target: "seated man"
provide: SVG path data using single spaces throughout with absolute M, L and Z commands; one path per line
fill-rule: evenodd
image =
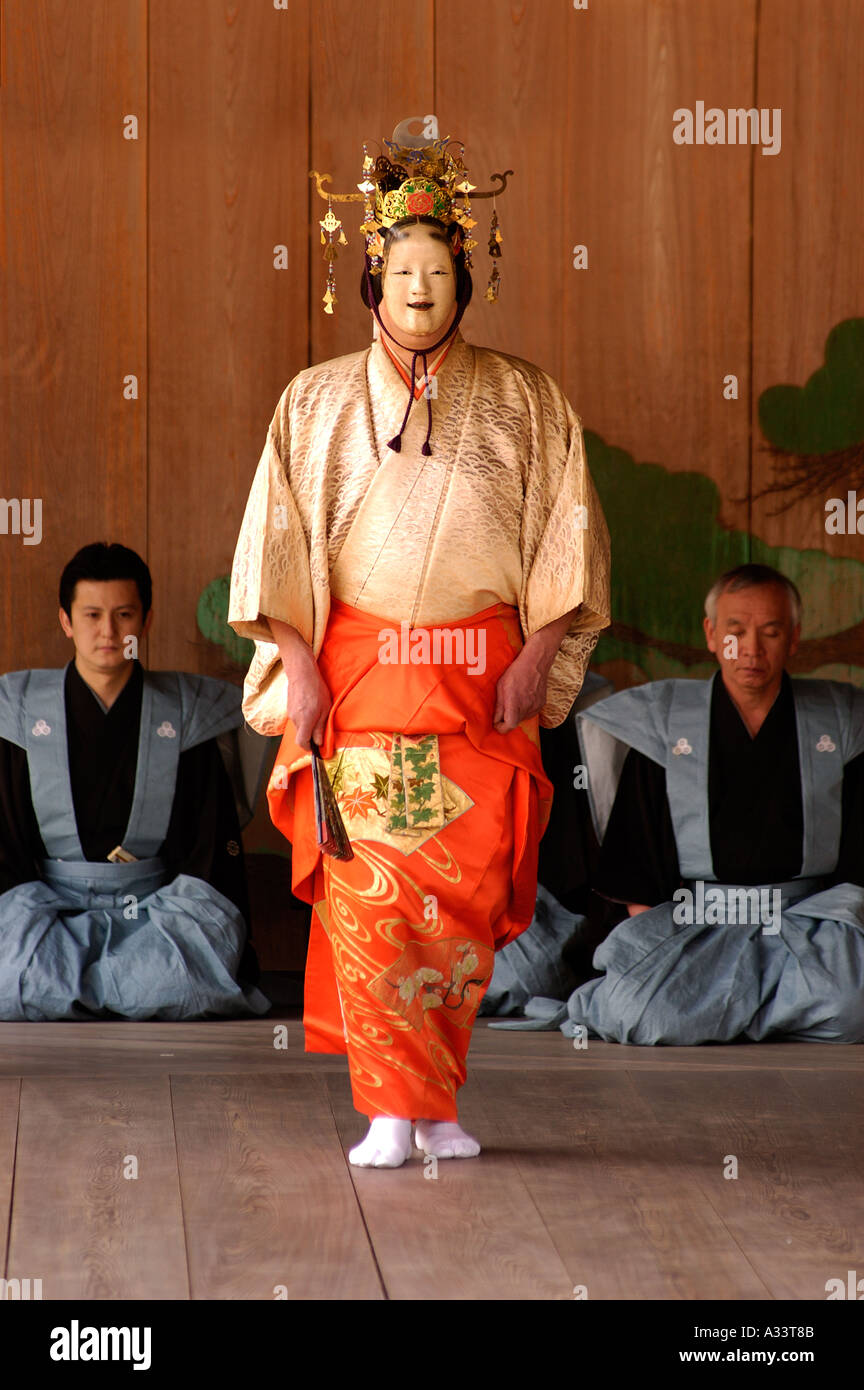
M 59 620 L 76 653 L 64 670 L 19 671 L 0 677 L 0 1020 L 46 1020 L 112 1017 L 179 1020 L 211 1015 L 246 1016 L 265 1013 L 270 1004 L 251 983 L 236 983 L 246 936 L 246 886 L 236 806 L 216 738 L 242 725 L 240 689 L 200 675 L 145 671 L 137 659 L 137 643 L 152 624 L 150 571 L 137 554 L 120 545 L 93 544 L 80 550 L 62 573 Z M 254 954 L 248 949 L 243 965 L 254 973 Z
M 850 685 L 826 680 L 790 680 L 783 667 L 800 639 L 800 597 L 794 585 L 778 572 L 762 565 L 745 565 L 722 576 L 708 593 L 704 628 L 721 670 L 709 681 L 664 680 L 615 694 L 579 716 L 591 795 L 600 833 L 609 810 L 595 886 L 601 894 L 627 904 L 631 916 L 615 928 L 595 953 L 594 965 L 605 974 L 578 987 L 564 1010 L 538 1000 L 525 1008 L 571 1035 L 593 1033 L 608 1041 L 680 1045 L 774 1038 L 855 1043 L 864 1039 L 864 693 Z M 622 772 L 617 794 L 603 773 L 616 763 Z

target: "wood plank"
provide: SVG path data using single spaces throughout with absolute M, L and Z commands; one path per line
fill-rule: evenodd
M 23 1084 L 7 1277 L 43 1278 L 45 1298 L 150 1297 L 272 1299 L 275 1285 L 284 1284 L 290 1298 L 381 1298 L 412 1299 L 571 1299 L 575 1285 L 586 1285 L 589 1299 L 823 1299 L 827 1280 L 864 1265 L 861 1179 L 856 1127 L 862 1077 L 857 1048 L 798 1044 L 655 1050 L 600 1044 L 578 1053 L 559 1035 L 476 1031 L 459 1113 L 485 1147 L 478 1161 L 439 1164 L 437 1180 L 425 1179 L 419 1154 L 395 1174 L 348 1169 L 344 1151 L 364 1134 L 366 1121 L 353 1110 L 344 1058 L 303 1054 L 300 1022 L 287 1021 L 288 1049 L 275 1049 L 270 1019 L 192 1024 L 5 1024 L 0 1027 L 0 1057 L 29 1074 Z M 7 1075 L 0 1083 L 0 1212 L 10 1196 L 17 1082 Z M 119 1164 L 127 1152 L 139 1155 L 141 1177 L 124 1187 Z M 184 1242 L 189 1251 L 189 1286 L 168 1292 L 184 1268 Z M 732 1153 L 740 1161 L 737 1180 L 723 1178 L 724 1159 Z
M 773 1118 L 793 1119 L 801 1115 L 802 1103 L 782 1071 L 765 1068 L 705 1073 L 686 1081 L 678 1074 L 672 1074 L 661 1068 L 642 1071 L 634 1082 L 640 1096 L 648 1103 L 659 1120 L 677 1122 L 682 1103 L 712 1117 L 743 1114 L 752 1119 Z
M 638 1094 L 649 1104 L 659 1130 L 667 1135 L 681 1165 L 689 1172 L 775 1299 L 824 1299 L 826 1281 L 860 1265 L 864 1256 L 864 1204 L 858 1147 L 849 1131 L 848 1118 L 805 1105 L 779 1071 L 706 1078 L 697 1096 L 685 1080 L 646 1072 L 632 1078 Z M 737 1159 L 737 1177 L 723 1177 L 729 1157 Z M 818 1142 L 814 1142 L 814 1119 L 818 1127 Z
M 325 1089 L 316 1076 L 269 1077 L 253 1075 L 174 1077 L 172 1087 L 192 1297 L 196 1299 L 273 1299 L 282 1285 L 289 1300 L 342 1299 L 381 1299 L 381 1285 L 336 1132 Z
M 262 1019 L 127 1023 L 0 1023 L 0 1077 L 35 1075 L 74 1075 L 86 1071 L 113 1076 L 192 1071 L 331 1071 L 342 1075 L 348 1066 L 343 1056 L 305 1053 L 302 1026 L 296 1009 L 276 1009 Z M 559 1071 L 570 1077 L 582 1071 L 658 1071 L 695 1076 L 772 1068 L 813 1078 L 816 1086 L 824 1074 L 842 1079 L 860 1075 L 860 1049 L 853 1045 L 787 1043 L 683 1048 L 656 1048 L 615 1045 L 589 1040 L 588 1049 L 576 1051 L 561 1033 L 498 1032 L 481 1020 L 472 1033 L 470 1071 L 511 1069 L 521 1072 Z M 274 1029 L 285 1027 L 285 1047 L 273 1048 Z
M 718 1136 L 718 1148 L 728 1143 L 728 1153 L 744 1154 L 737 1181 L 716 1182 L 712 1190 L 713 1203 L 771 1293 L 778 1300 L 825 1299 L 827 1279 L 845 1278 L 848 1268 L 861 1268 L 864 1261 L 864 1202 L 860 1174 L 860 1156 L 836 1135 L 827 1134 L 815 1144 L 812 1130 L 803 1115 L 791 1126 L 774 1121 L 740 1122 Z M 707 1138 L 711 1133 L 710 1122 L 704 1122 Z
M 424 1176 L 429 1169 L 416 1151 L 400 1170 L 351 1169 L 351 1175 L 389 1300 L 475 1300 L 562 1300 L 572 1297 L 571 1283 L 553 1242 L 510 1155 L 490 1147 L 476 1160 L 438 1162 L 436 1179 Z M 368 1121 L 354 1110 L 347 1079 L 327 1077 L 327 1085 L 342 1144 L 347 1149 L 364 1136 Z M 468 1130 L 478 1117 L 473 1103 L 481 1082 L 469 1080 L 461 1095 L 461 1116 Z
M 783 1076 L 786 1083 L 810 1113 L 815 1115 L 860 1117 L 864 1112 L 864 1075 L 859 1064 L 858 1068 L 849 1071 L 844 1075 L 822 1072 L 783 1071 Z
M 707 1072 L 772 1067 L 816 1072 L 832 1071 L 861 1073 L 861 1054 L 858 1045 L 786 1042 L 769 1042 L 726 1045 L 704 1045 L 689 1047 L 615 1044 L 588 1038 L 587 1047 L 578 1049 L 557 1029 L 548 1032 L 510 1031 L 492 1028 L 488 1019 L 481 1019 L 472 1031 L 471 1066 L 502 1065 L 509 1060 L 519 1067 L 558 1065 L 569 1072 L 575 1067 L 646 1070 Z
M 80 546 L 104 538 L 138 546 L 145 540 L 146 414 L 145 196 L 147 149 L 146 7 L 137 0 L 93 0 L 86 5 L 53 4 L 45 0 L 6 0 L 3 6 L 5 82 L 0 92 L 0 243 L 4 304 L 0 320 L 0 488 L 4 498 L 41 504 L 41 542 L 24 544 L 24 535 L 4 535 L 0 547 L 0 671 L 63 665 L 71 649 L 57 622 L 57 588 L 62 567 Z M 124 377 L 139 376 L 139 400 L 124 399 Z M 139 119 L 138 140 L 123 138 L 126 115 Z
M 515 1073 L 482 1073 L 482 1096 L 496 1141 L 510 1154 L 569 1272 L 571 1286 L 584 1286 L 589 1300 L 766 1299 L 770 1294 L 678 1155 L 677 1134 L 659 1127 L 626 1070 L 601 1075 L 585 1069 L 571 1079 L 560 1075 L 521 1077 Z
M 22 1085 L 7 1277 L 42 1278 L 44 1300 L 187 1299 L 188 1285 L 169 1089 L 167 1078 L 113 1080 L 68 1075 L 61 1078 L 26 1079 Z M 124 1178 L 124 1166 L 129 1155 L 138 1159 L 138 1178 Z
M 260 1072 L 265 1075 L 286 1071 L 347 1070 L 344 1056 L 304 1053 L 302 1024 L 293 1016 L 243 1020 L 214 1020 L 195 1023 L 80 1023 L 0 1024 L 0 1076 L 75 1076 L 83 1073 L 114 1077 L 166 1075 L 173 1072 Z M 285 1026 L 288 1048 L 274 1047 L 275 1028 Z
M 11 1211 L 11 1205 L 20 1098 L 20 1080 L 8 1078 L 0 1081 L 0 1272 L 5 1276 L 7 1272 L 7 1258 Z
M 154 623 L 150 666 L 198 671 L 240 681 L 243 672 L 199 632 L 195 618 L 199 595 L 212 580 L 228 575 L 247 496 L 278 399 L 289 379 L 306 364 L 308 305 L 305 273 L 308 256 L 308 6 L 293 3 L 287 12 L 266 4 L 225 6 L 205 0 L 150 0 L 150 122 L 148 288 L 149 356 L 149 557 L 154 577 Z M 287 246 L 289 269 L 274 267 L 274 247 Z

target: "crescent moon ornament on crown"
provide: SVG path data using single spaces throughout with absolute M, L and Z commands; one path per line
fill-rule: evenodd
M 471 252 L 478 245 L 471 233 L 477 222 L 472 215 L 472 200 L 494 198 L 505 191 L 512 169 L 489 177 L 500 186 L 481 192 L 470 182 L 464 160 L 464 145 L 448 137 L 439 138 L 436 116 L 411 117 L 397 124 L 391 141 L 382 141 L 386 152 L 372 158 L 365 143 L 361 182 L 357 184 L 358 192 L 340 194 L 329 191 L 330 175 L 311 170 L 318 194 L 329 203 L 327 214 L 320 220 L 321 238 L 328 267 L 326 292 L 323 298 L 325 313 L 332 314 L 336 300 L 334 262 L 337 256 L 337 244 L 348 244 L 341 222 L 333 212 L 332 203 L 363 202 L 364 218 L 359 230 L 365 234 L 365 250 L 371 274 L 380 274 L 383 268 L 384 232 L 394 224 L 414 216 L 431 216 L 449 228 L 455 224 L 458 229 L 450 235 L 453 255 L 463 251 L 467 268 L 472 267 Z M 498 266 L 503 238 L 498 225 L 497 207 L 494 203 L 489 248 L 494 263 L 484 297 L 491 302 L 497 301 L 500 272 Z

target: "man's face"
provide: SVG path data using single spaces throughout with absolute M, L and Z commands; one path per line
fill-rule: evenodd
M 87 669 L 106 674 L 125 668 L 137 653 L 137 644 L 124 641 L 127 637 L 141 638 L 149 629 L 153 614 L 152 607 L 145 621 L 137 585 L 134 580 L 82 581 L 76 584 L 71 606 L 71 620 L 61 607 L 59 617 L 64 633 L 73 640 L 76 656 Z
M 388 329 L 409 337 L 435 340 L 452 319 L 456 303 L 456 278 L 447 242 L 433 235 L 435 229 L 425 224 L 413 224 L 397 230 L 396 240 L 392 241 L 382 274 L 381 317 Z
M 716 623 L 712 625 L 707 617 L 703 623 L 708 647 L 718 658 L 724 683 L 731 694 L 768 693 L 779 688 L 786 662 L 798 649 L 800 626 L 794 626 L 789 596 L 781 585 L 770 584 L 723 593 L 717 601 Z

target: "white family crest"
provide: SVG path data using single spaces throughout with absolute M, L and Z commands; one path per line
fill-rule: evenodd
M 817 752 L 831 752 L 835 751 L 836 747 L 835 743 L 830 738 L 827 734 L 823 734 L 820 738 L 816 745 Z
M 680 738 L 672 749 L 673 755 L 684 755 L 691 754 L 693 750 L 692 747 L 686 738 Z
M 170 721 L 165 720 L 156 730 L 157 736 L 164 738 L 172 738 L 176 737 L 176 731 L 173 725 Z
M 31 731 L 34 736 L 48 736 L 51 732 L 51 727 L 45 720 L 40 718 L 36 722 L 33 726 Z

